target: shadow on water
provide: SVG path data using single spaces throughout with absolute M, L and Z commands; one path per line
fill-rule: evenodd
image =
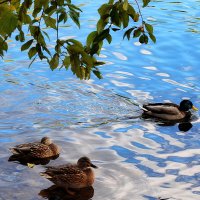
M 27 166 L 28 164 L 39 165 L 46 165 L 52 160 L 54 160 L 58 158 L 59 156 L 59 155 L 47 158 L 39 159 L 40 158 L 35 158 L 25 155 L 27 156 L 18 155 L 20 154 L 14 154 L 16 155 L 11 155 L 8 160 L 10 162 L 16 162 Z
M 70 195 L 66 193 L 66 191 L 62 188 L 58 187 L 55 185 L 52 186 L 46 189 L 44 189 L 39 192 L 39 196 L 40 196 L 46 199 L 51 200 L 88 200 L 92 198 L 94 194 L 94 188 L 92 187 L 85 188 L 79 189 L 69 189 L 75 193 L 74 195 Z

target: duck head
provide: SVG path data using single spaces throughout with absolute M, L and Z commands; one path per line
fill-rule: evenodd
M 49 146 L 51 143 L 52 145 L 52 140 L 48 137 L 44 137 L 41 139 L 41 143 Z
M 198 111 L 198 110 L 193 104 L 190 100 L 184 100 L 180 102 L 179 110 L 180 109 L 182 111 L 187 111 L 191 109 L 195 110 L 193 111 Z
M 82 157 L 78 160 L 77 165 L 78 167 L 83 169 L 86 168 L 90 167 L 97 168 L 99 168 L 93 164 L 92 164 L 91 160 L 87 157 Z

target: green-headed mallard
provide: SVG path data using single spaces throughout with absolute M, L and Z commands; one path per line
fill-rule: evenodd
M 55 157 L 59 155 L 60 153 L 60 147 L 53 143 L 51 139 L 48 137 L 43 137 L 40 142 L 27 143 L 14 146 L 13 148 L 10 148 L 11 152 L 19 158 L 24 158 L 28 157 L 29 158 L 42 159 L 46 158 Z
M 43 176 L 52 182 L 56 185 L 65 189 L 69 194 L 74 194 L 68 189 L 71 188 L 78 189 L 91 186 L 94 182 L 95 176 L 93 170 L 90 168 L 97 168 L 90 160 L 88 157 L 81 157 L 77 162 L 77 164 L 71 164 L 56 166 L 49 166 L 45 167 L 47 168 L 45 172 L 39 173 Z
M 170 121 L 179 121 L 185 119 L 189 119 L 191 116 L 190 108 L 196 111 L 198 110 L 193 104 L 190 100 L 182 100 L 179 105 L 172 103 L 155 103 L 143 105 L 143 117 L 152 117 L 163 120 Z

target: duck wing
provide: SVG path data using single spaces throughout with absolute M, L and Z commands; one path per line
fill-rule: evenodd
M 36 142 L 34 143 L 28 143 L 17 145 L 11 148 L 10 147 L 10 151 L 14 154 L 24 154 L 24 153 L 26 154 L 30 152 L 32 147 L 37 146 L 42 143 Z
M 151 111 L 152 113 L 163 114 L 167 114 L 176 115 L 180 113 L 179 108 L 178 110 L 178 105 L 171 103 L 153 103 L 151 104 L 147 104 L 142 106 L 149 111 L 146 112 Z
M 54 156 L 54 154 L 51 149 L 48 145 L 42 144 L 40 143 L 39 145 L 33 146 L 30 148 L 30 153 L 29 151 L 30 156 L 34 157 L 35 158 L 46 158 Z
M 82 170 L 80 170 L 76 165 L 72 165 L 71 164 L 67 165 L 53 166 L 46 166 L 45 168 L 47 169 L 45 173 L 58 174 L 67 174 L 65 173 L 72 174 L 78 174 L 82 172 Z
M 16 146 L 12 148 L 10 148 L 11 152 L 14 154 L 20 154 L 24 156 L 29 156 L 35 158 L 44 158 L 51 157 L 53 153 L 52 154 L 52 150 L 49 148 L 50 147 L 46 145 L 38 142 L 39 143 L 33 143 L 21 144 Z
M 65 184 L 69 184 L 69 186 L 74 187 L 80 187 L 87 179 L 86 174 L 81 170 L 77 167 L 73 165 L 66 165 L 68 166 L 61 165 L 63 166 L 57 166 L 53 167 L 49 166 L 45 167 L 48 169 L 45 172 L 39 173 L 43 176 L 49 180 L 56 184 L 61 184 L 59 183 Z

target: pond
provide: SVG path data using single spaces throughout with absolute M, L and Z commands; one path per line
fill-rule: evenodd
M 104 79 L 98 80 L 93 75 L 90 81 L 80 81 L 73 76 L 70 71 L 60 70 L 52 72 L 45 62 L 36 61 L 32 67 L 28 68 L 30 62 L 27 58 L 26 53 L 20 53 L 20 45 L 13 40 L 9 42 L 10 49 L 4 59 L 0 61 L 0 88 L 1 92 L 0 101 L 0 200 L 40 200 L 45 198 L 41 195 L 41 191 L 50 187 L 52 183 L 40 176 L 40 172 L 44 171 L 44 166 L 38 165 L 31 168 L 7 160 L 11 154 L 9 148 L 17 144 L 39 140 L 44 136 L 49 136 L 63 148 L 59 158 L 51 161 L 48 165 L 57 165 L 75 161 L 83 155 L 90 157 L 99 168 L 95 169 L 96 179 L 93 188 L 95 193 L 90 196 L 93 200 L 125 200 L 129 199 L 152 200 L 163 198 L 182 200 L 200 199 L 200 124 L 197 111 L 195 118 L 192 122 L 192 128 L 186 132 L 180 131 L 178 124 L 171 126 L 161 126 L 150 120 L 141 119 L 141 110 L 133 102 L 141 104 L 149 102 L 161 102 L 168 101 L 179 103 L 182 98 L 190 98 L 196 107 L 200 108 L 200 72 L 199 68 L 200 44 L 200 0 L 187 1 L 155 0 L 147 8 L 143 9 L 144 17 L 150 23 L 154 25 L 155 33 L 157 40 L 156 44 L 141 45 L 135 40 L 127 41 L 122 39 L 122 32 L 114 32 L 112 45 L 105 44 L 100 58 L 107 64 L 99 68 L 103 74 Z M 89 0 L 83 3 L 79 0 L 77 2 L 85 13 L 81 16 L 82 26 L 80 30 L 76 27 L 62 28 L 60 37 L 73 37 L 84 41 L 87 34 L 95 29 L 95 23 L 98 18 L 97 9 L 104 1 L 95 1 Z

